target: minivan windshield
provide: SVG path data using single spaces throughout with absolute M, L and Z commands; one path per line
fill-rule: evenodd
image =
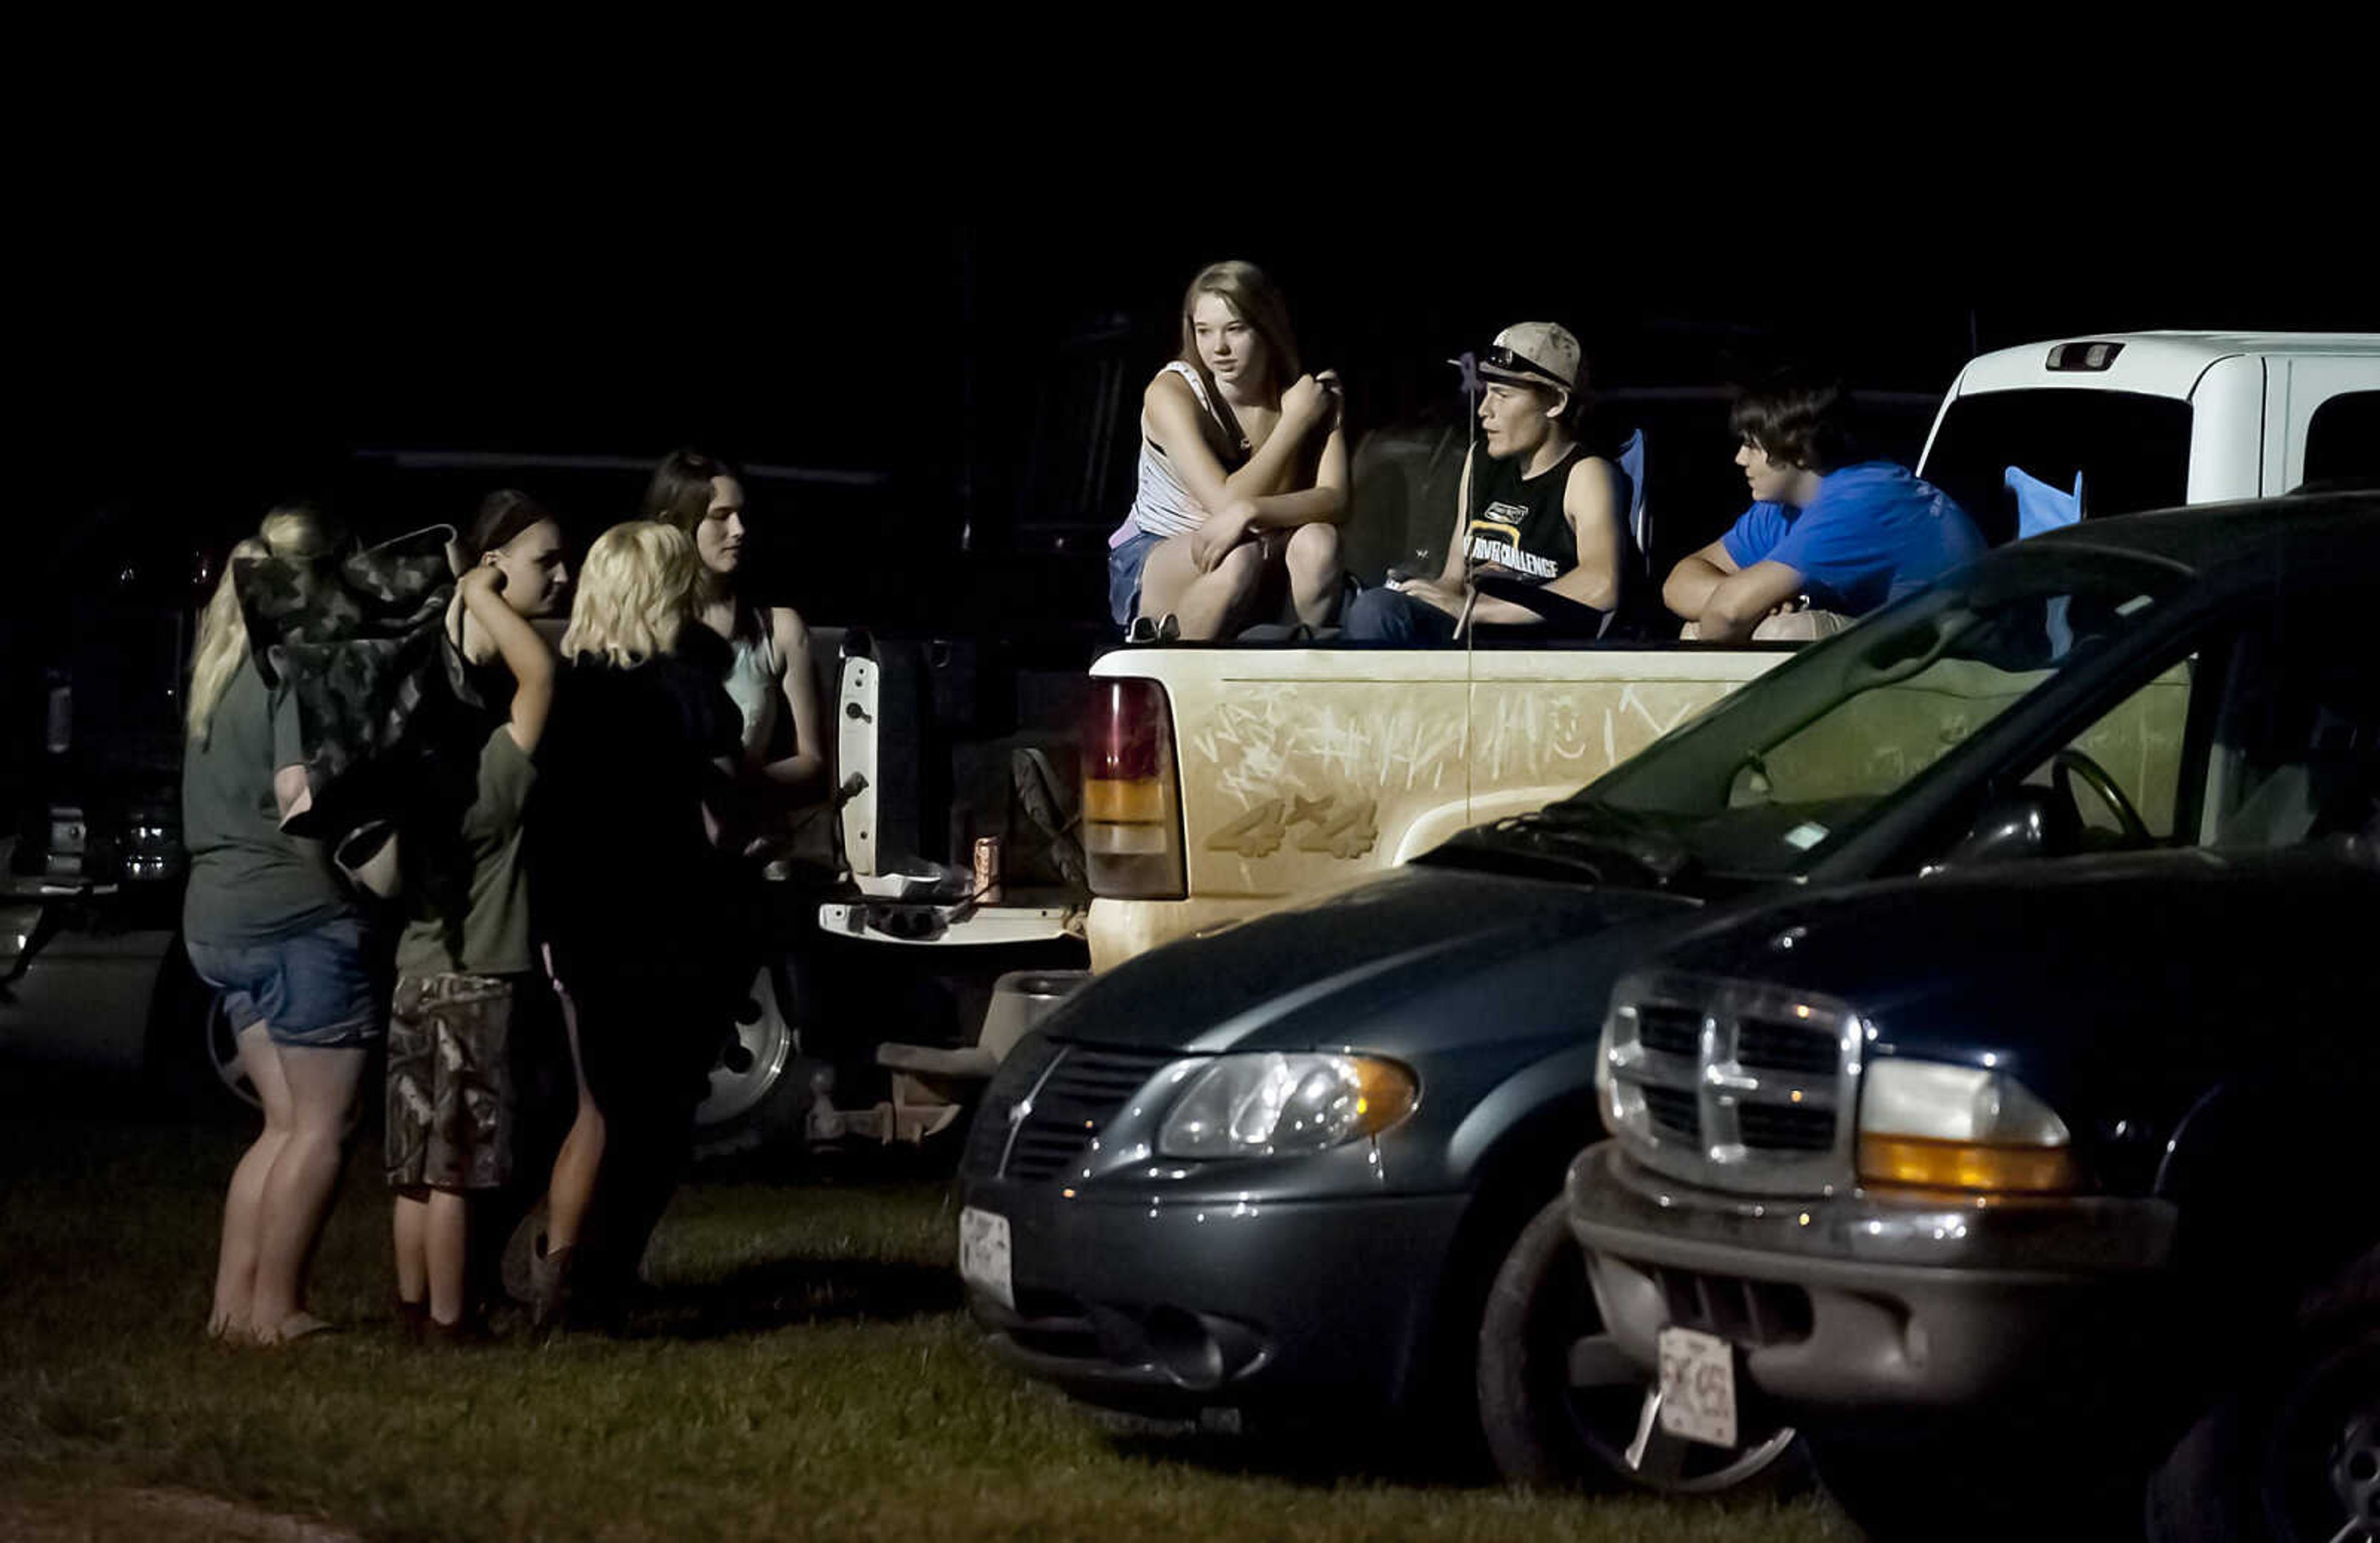
M 2182 577 L 2164 565 L 2047 547 L 2013 561 L 1987 562 L 1898 604 L 1755 681 L 1576 794 L 1525 820 L 1538 834 L 1565 831 L 1579 842 L 1608 840 L 1646 867 L 1684 866 L 1755 877 L 1791 875 L 1998 717 L 2134 634 Z

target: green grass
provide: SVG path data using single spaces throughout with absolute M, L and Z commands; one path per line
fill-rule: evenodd
M 369 1161 L 353 1166 L 317 1267 L 314 1306 L 349 1330 L 275 1352 L 225 1350 L 201 1338 L 220 1189 L 240 1144 L 235 1131 L 160 1124 L 59 1123 L 10 1114 L 0 1137 L 0 1497 L 147 1485 L 178 1486 L 382 1537 L 1232 1537 L 1851 1538 L 1855 1533 L 1824 1500 L 1718 1503 L 1522 1493 L 1366 1475 L 1362 1452 L 1335 1469 L 1257 1444 L 1120 1428 L 991 1363 L 961 1309 L 950 1267 L 955 1226 L 933 1181 L 804 1183 L 755 1172 L 686 1187 L 657 1237 L 651 1270 L 661 1293 L 628 1337 L 426 1352 L 405 1345 L 387 1317 L 386 1197 Z

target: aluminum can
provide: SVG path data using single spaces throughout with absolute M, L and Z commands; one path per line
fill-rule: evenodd
M 984 905 L 1000 904 L 1002 898 L 1002 839 L 996 836 L 982 836 L 974 841 L 972 857 L 972 889 L 976 905 Z

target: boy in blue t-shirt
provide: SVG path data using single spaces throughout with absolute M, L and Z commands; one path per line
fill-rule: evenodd
M 1767 617 L 1806 602 L 1811 609 L 1859 616 L 1979 555 L 1985 544 L 1973 522 L 1948 496 L 1893 462 L 1864 458 L 1845 425 L 1841 388 L 1780 377 L 1741 396 L 1730 414 L 1754 504 L 1721 538 L 1679 562 L 1663 587 L 1663 600 L 1704 641 L 1745 641 Z

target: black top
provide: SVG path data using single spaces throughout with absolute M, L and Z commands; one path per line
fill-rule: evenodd
M 1553 467 L 1534 477 L 1524 476 L 1525 456 L 1500 460 L 1481 453 L 1474 460 L 1463 554 L 1471 568 L 1502 572 L 1530 583 L 1544 583 L 1578 565 L 1577 540 L 1562 506 L 1570 476 L 1587 451 L 1575 443 Z M 1612 465 L 1619 485 L 1617 517 L 1621 528 L 1620 583 L 1623 597 L 1638 565 L 1626 514 L 1632 496 L 1627 471 L 1615 461 Z
M 560 670 L 551 723 L 539 749 L 540 778 L 532 819 L 532 914 L 540 933 L 552 942 L 563 975 L 697 967 L 723 940 L 726 857 L 711 845 L 704 829 L 704 795 L 722 774 L 712 762 L 740 756 L 740 714 L 714 674 L 686 660 L 662 655 L 628 669 L 581 657 Z

